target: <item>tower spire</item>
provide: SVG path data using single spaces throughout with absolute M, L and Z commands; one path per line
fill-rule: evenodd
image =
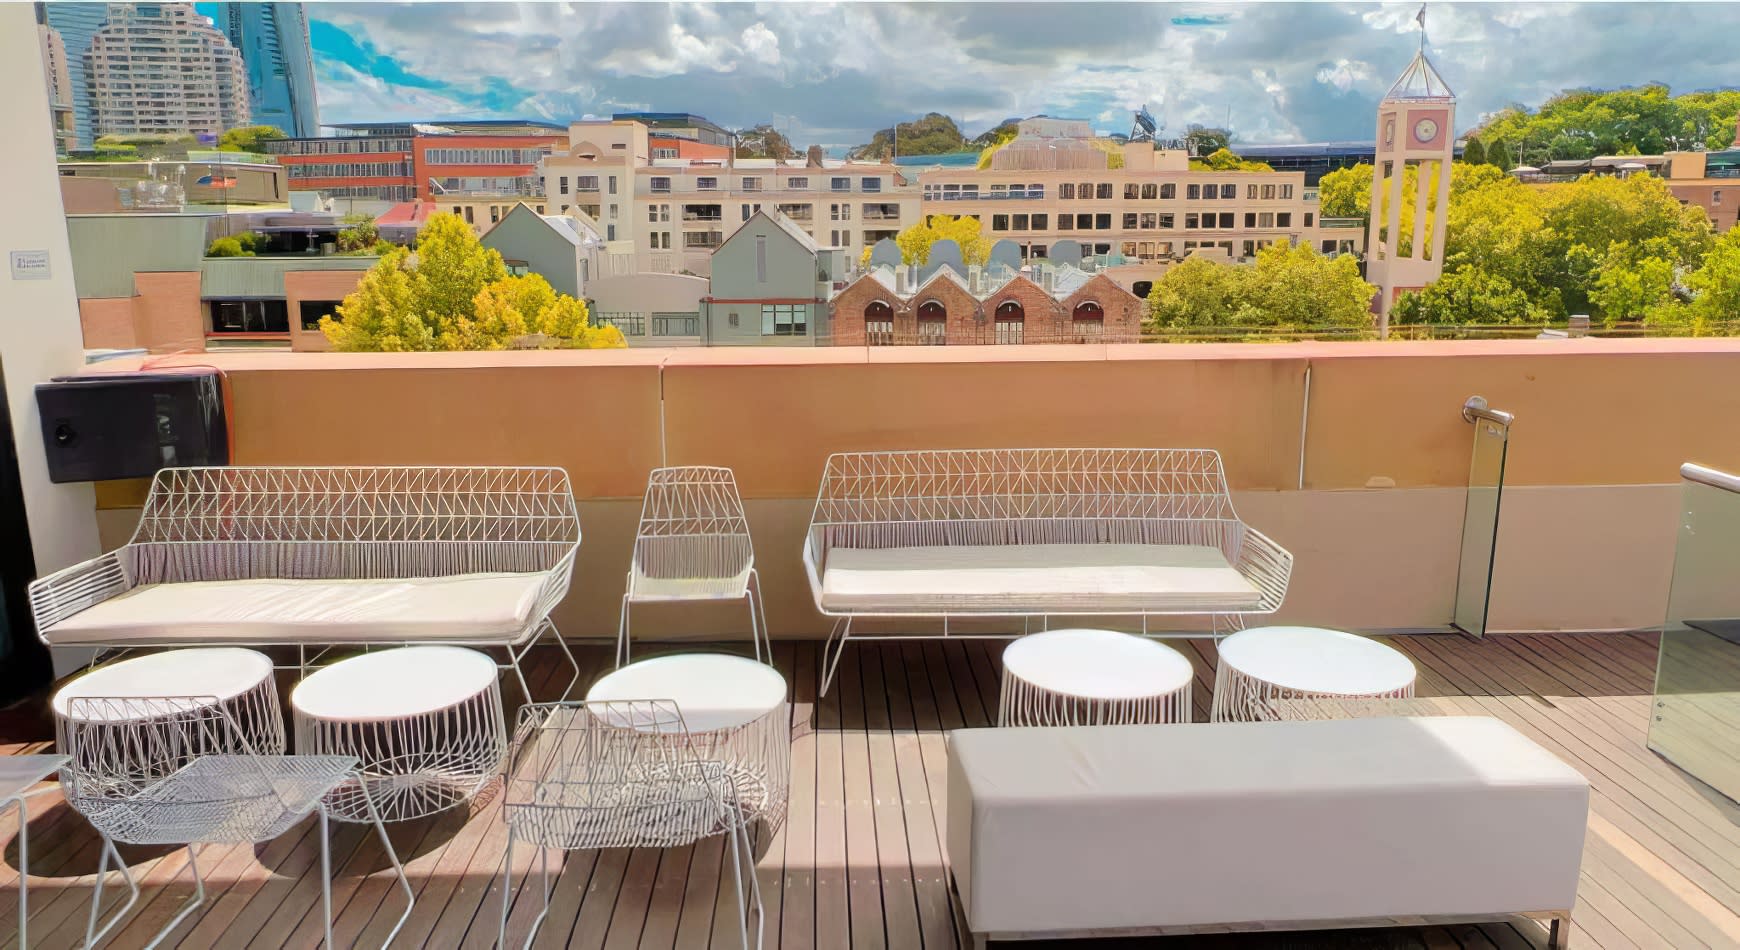
M 1422 3 L 1416 15 L 1415 19 L 1420 28 L 1419 47 L 1419 51 L 1423 56 L 1427 44 L 1426 23 L 1426 13 L 1427 5 Z

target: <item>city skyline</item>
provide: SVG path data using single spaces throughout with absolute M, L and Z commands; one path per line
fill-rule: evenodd
M 1036 2 L 911 4 L 451 4 L 436 18 L 402 5 L 347 3 L 309 5 L 323 122 L 519 117 L 562 121 L 626 111 L 679 109 L 703 114 L 731 128 L 771 122 L 800 144 L 855 145 L 891 123 L 935 111 L 954 117 L 969 137 L 1006 119 L 1044 113 L 1089 119 L 1102 132 L 1127 131 L 1130 111 L 1146 102 L 1175 133 L 1192 123 L 1230 127 L 1239 141 L 1272 142 L 1371 139 L 1371 110 L 1418 44 L 1417 3 L 1133 4 Z M 1433 3 L 1428 14 L 1430 50 L 1464 103 L 1458 132 L 1512 102 L 1535 106 L 1561 89 L 1666 83 L 1678 92 L 1735 85 L 1722 45 L 1728 33 L 1722 4 L 1573 3 L 1541 5 Z

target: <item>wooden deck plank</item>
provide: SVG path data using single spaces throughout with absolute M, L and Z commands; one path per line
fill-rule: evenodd
M 874 646 L 860 645 L 846 652 L 837 686 L 841 695 L 841 720 L 840 743 L 842 762 L 846 871 L 848 889 L 849 929 L 852 950 L 874 950 L 887 945 L 872 793 L 870 785 L 870 758 L 865 728 L 863 662 Z
M 890 706 L 890 677 L 884 672 L 882 643 L 866 649 L 861 660 L 864 701 L 864 723 L 869 762 L 869 791 L 883 908 L 883 928 L 887 945 L 896 948 L 922 947 L 917 899 Z
M 793 686 L 793 739 L 791 753 L 791 788 L 785 837 L 784 871 L 780 878 L 781 902 L 779 918 L 770 918 L 770 941 L 784 950 L 809 950 L 814 946 L 816 929 L 817 746 L 815 716 L 819 659 L 815 643 L 800 643 L 795 648 Z
M 851 912 L 848 881 L 846 813 L 842 748 L 841 681 L 842 669 L 827 694 L 817 700 L 815 745 L 817 777 L 815 807 L 815 901 L 813 946 L 825 950 L 843 950 L 851 945 Z
M 955 947 L 953 910 L 950 901 L 950 882 L 943 860 L 940 827 L 937 823 L 931 780 L 927 774 L 913 701 L 915 690 L 908 681 L 909 669 L 906 653 L 897 644 L 887 644 L 883 651 L 883 672 L 887 681 L 898 795 L 920 925 L 921 946 L 929 950 Z M 939 775 L 938 789 L 946 788 L 946 776 Z

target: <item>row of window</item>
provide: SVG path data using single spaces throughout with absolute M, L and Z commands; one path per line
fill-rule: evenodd
M 329 162 L 294 164 L 286 166 L 289 179 L 340 177 L 409 177 L 414 173 L 409 161 L 388 162 Z
M 489 194 L 531 196 L 542 196 L 541 182 L 536 176 L 487 176 L 483 177 L 449 177 L 430 180 L 443 192 L 463 194 Z
M 551 152 L 550 146 L 529 148 L 429 148 L 425 150 L 424 159 L 426 163 L 435 165 L 452 164 L 475 165 L 535 165 Z
M 1236 184 L 1226 183 L 1218 184 L 1191 184 L 1187 186 L 1187 199 L 1213 200 L 1218 199 L 1229 200 L 1238 198 L 1238 188 Z M 1267 184 L 1246 183 L 1246 200 L 1292 199 L 1294 193 L 1292 184 Z
M 714 231 L 684 233 L 684 248 L 716 248 L 723 242 L 723 233 Z M 671 231 L 648 231 L 648 247 L 652 250 L 670 250 L 672 246 Z M 829 240 L 826 246 L 835 247 L 847 247 L 851 245 L 853 234 L 851 230 L 833 229 L 828 232 Z M 893 239 L 898 232 L 891 230 L 867 230 L 862 233 L 863 246 L 872 246 L 883 238 Z
M 1048 230 L 1049 214 L 995 214 L 991 216 L 991 232 Z M 1124 212 L 1121 217 L 1122 230 L 1160 230 L 1175 228 L 1176 214 L 1152 212 Z M 1110 230 L 1113 226 L 1113 215 L 1109 213 L 1058 214 L 1058 230 L 1065 231 Z M 1244 216 L 1244 228 L 1287 228 L 1292 226 L 1292 212 L 1247 212 Z M 1184 215 L 1186 229 L 1234 227 L 1235 213 L 1192 213 Z M 1303 226 L 1312 227 L 1314 214 L 1305 213 Z
M 968 200 L 1010 198 L 1044 198 L 1044 185 L 990 185 L 988 192 L 981 193 L 979 184 L 931 184 L 924 185 L 924 195 L 927 200 Z M 1079 183 L 1062 183 L 1057 186 L 1057 197 L 1061 200 L 1113 200 L 1116 196 L 1115 184 L 1083 182 Z M 1176 183 L 1144 183 L 1130 182 L 1124 184 L 1122 195 L 1125 200 L 1164 200 L 1177 198 Z M 1187 185 L 1186 198 L 1194 200 L 1237 199 L 1239 186 L 1234 183 L 1197 183 Z M 1246 183 L 1246 198 L 1254 200 L 1292 199 L 1295 187 L 1289 183 Z
M 799 336 L 807 334 L 808 305 L 796 304 L 763 304 L 761 308 L 762 312 L 762 334 L 770 336 Z
M 341 137 L 331 138 L 279 140 L 266 140 L 259 143 L 265 153 L 283 155 L 310 155 L 403 152 L 409 153 L 412 148 L 412 140 L 407 138 Z
M 653 176 L 648 180 L 651 193 L 668 193 L 672 191 L 672 178 L 667 176 Z M 699 176 L 694 179 L 696 191 L 714 191 L 720 189 L 720 179 L 716 176 Z M 746 176 L 740 179 L 739 191 L 764 191 L 764 176 Z M 883 180 L 879 177 L 864 177 L 859 179 L 859 190 L 863 193 L 881 193 Z M 807 176 L 794 176 L 784 179 L 784 190 L 808 190 L 811 182 Z M 850 177 L 831 177 L 827 190 L 835 192 L 850 192 L 852 188 Z
M 290 330 L 289 302 L 281 299 L 247 299 L 243 300 L 212 300 L 208 302 L 210 314 L 210 333 L 217 334 L 258 333 L 288 334 Z M 298 302 L 298 326 L 304 330 L 317 330 L 321 316 L 332 315 L 336 317 L 340 300 L 306 300 Z
M 577 192 L 598 192 L 600 179 L 597 175 L 583 175 L 574 177 L 573 182 L 573 190 Z M 559 194 L 570 194 L 570 176 L 560 176 L 558 180 Z M 617 175 L 607 176 L 608 193 L 617 194 Z

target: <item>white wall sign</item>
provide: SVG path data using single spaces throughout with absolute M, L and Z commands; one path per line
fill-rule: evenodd
M 15 280 L 46 280 L 51 278 L 50 258 L 48 250 L 25 250 L 9 252 L 11 277 Z

